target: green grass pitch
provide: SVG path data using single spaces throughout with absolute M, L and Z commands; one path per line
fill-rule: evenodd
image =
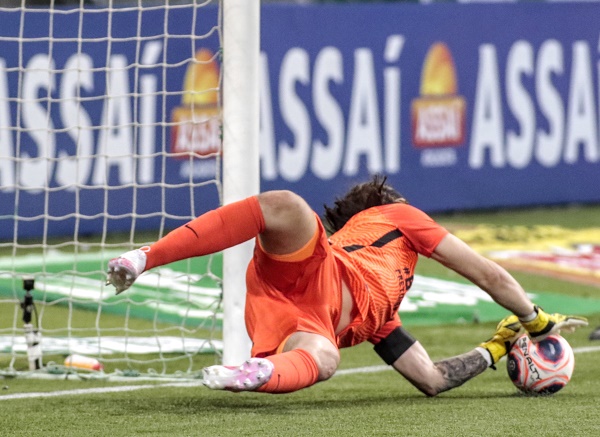
M 200 386 L 177 386 L 172 384 L 140 382 L 136 384 L 86 381 L 0 379 L 1 395 L 10 398 L 0 400 L 0 436 L 128 436 L 149 435 L 182 436 L 469 436 L 600 436 L 600 341 L 588 341 L 589 332 L 600 325 L 600 314 L 591 314 L 589 327 L 565 336 L 576 350 L 573 379 L 563 390 L 550 397 L 529 397 L 518 394 L 508 378 L 504 360 L 499 363 L 497 371 L 490 370 L 462 386 L 433 398 L 425 397 L 392 370 L 381 370 L 382 363 L 369 344 L 342 350 L 341 372 L 330 380 L 301 391 L 286 395 L 216 392 Z M 551 224 L 569 227 L 600 227 L 600 207 L 584 207 L 437 216 L 442 223 Z M 494 323 L 407 327 L 425 346 L 434 360 L 465 352 L 487 338 L 493 330 Z M 514 273 L 526 288 L 570 295 L 600 297 L 600 289 L 523 273 Z M 430 260 L 421 260 L 417 273 L 444 278 L 452 277 Z M 16 398 L 17 396 L 45 392 L 49 397 Z M 357 368 L 371 371 L 356 372 Z M 134 391 L 135 385 L 144 386 Z M 93 393 L 92 389 L 105 391 Z

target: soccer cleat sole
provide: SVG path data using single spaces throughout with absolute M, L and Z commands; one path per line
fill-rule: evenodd
M 268 360 L 261 358 L 251 358 L 241 365 L 236 367 L 217 365 L 208 367 L 203 369 L 203 384 L 207 387 L 214 390 L 245 391 L 251 391 L 258 388 L 267 382 L 271 377 L 273 370 L 273 364 Z

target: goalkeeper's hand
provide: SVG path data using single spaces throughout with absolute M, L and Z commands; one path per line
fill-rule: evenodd
M 538 315 L 532 320 L 528 322 L 521 321 L 522 326 L 527 330 L 532 341 L 537 342 L 542 340 L 548 336 L 554 334 L 559 334 L 563 331 L 568 333 L 573 332 L 577 327 L 589 325 L 587 319 L 584 317 L 568 315 L 568 316 L 556 313 L 554 314 L 548 314 L 539 307 L 535 305 L 534 309 Z
M 146 263 L 146 253 L 139 249 L 124 253 L 120 256 L 109 261 L 108 266 L 106 285 L 112 284 L 116 289 L 116 295 L 128 289 L 135 281 L 140 274 L 144 271 Z

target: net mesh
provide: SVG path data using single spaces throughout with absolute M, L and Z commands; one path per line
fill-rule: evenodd
M 206 360 L 213 361 L 221 349 L 221 261 L 219 256 L 183 261 L 142 275 L 131 290 L 116 297 L 112 288 L 104 285 L 106 261 L 125 251 L 154 242 L 170 230 L 221 204 L 220 4 L 214 1 L 156 2 L 99 2 L 92 7 L 82 0 L 64 7 L 51 0 L 44 6 L 31 7 L 24 1 L 0 7 L 0 132 L 0 348 L 0 359 L 6 375 L 75 372 L 64 365 L 66 357 L 74 354 L 92 357 L 104 367 L 104 374 L 193 375 Z M 40 336 L 44 368 L 35 371 L 27 356 Z M 34 288 L 28 294 L 24 288 L 23 278 L 34 278 Z M 36 308 L 22 303 L 31 297 Z M 31 322 L 23 319 L 31 312 Z

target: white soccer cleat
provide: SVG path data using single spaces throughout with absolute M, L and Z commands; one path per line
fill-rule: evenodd
M 108 268 L 106 285 L 112 284 L 116 289 L 116 295 L 124 291 L 130 287 L 144 270 L 146 265 L 146 254 L 143 250 L 137 249 L 125 253 L 118 257 L 110 260 L 108 264 Z
M 214 365 L 203 369 L 203 384 L 209 388 L 215 390 L 227 390 L 236 392 L 243 391 L 251 391 L 255 390 L 267 382 L 271 377 L 274 367 L 271 361 L 263 358 L 250 358 L 241 365 L 236 367 L 232 366 Z

